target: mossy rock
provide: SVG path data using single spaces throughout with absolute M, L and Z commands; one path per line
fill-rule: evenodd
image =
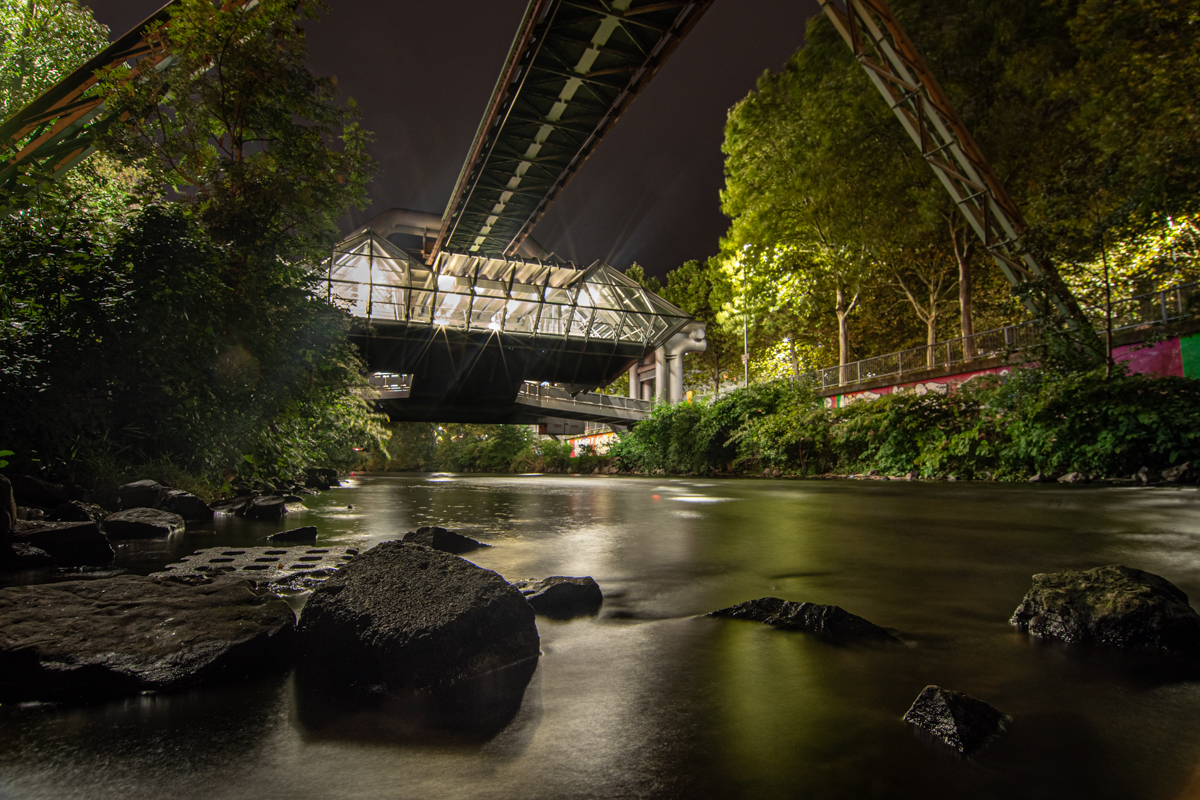
M 1033 585 L 1009 622 L 1034 635 L 1077 644 L 1100 644 L 1130 649 L 1153 650 L 1186 655 L 1200 655 L 1200 616 L 1190 606 L 1186 594 L 1164 577 L 1122 565 L 1111 565 L 1088 570 L 1033 575 Z

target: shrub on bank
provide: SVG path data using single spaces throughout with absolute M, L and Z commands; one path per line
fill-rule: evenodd
M 1200 457 L 1200 382 L 1179 378 L 1120 374 L 1108 380 L 1098 373 L 1081 374 L 1022 368 L 1003 378 L 980 378 L 947 395 L 893 394 L 839 409 L 828 409 L 810 392 L 784 384 L 768 384 L 737 391 L 713 403 L 699 402 L 656 408 L 650 419 L 636 425 L 610 452 L 626 470 L 707 473 L 756 472 L 769 468 L 802 475 L 858 473 L 874 469 L 895 476 L 915 470 L 925 477 L 947 476 L 1024 480 L 1034 473 L 1061 474 L 1073 471 L 1102 476 L 1129 475 L 1143 466 L 1161 469 Z

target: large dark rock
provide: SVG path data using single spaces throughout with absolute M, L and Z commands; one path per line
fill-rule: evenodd
M 265 495 L 263 496 L 255 497 L 238 512 L 251 519 L 270 520 L 280 520 L 289 512 L 285 499 L 277 495 Z
M 434 526 L 425 526 L 406 534 L 403 539 L 404 543 L 418 544 L 452 554 L 460 554 L 491 546 L 471 538 L 443 528 Z
M 181 516 L 169 512 L 151 508 L 134 508 L 112 514 L 105 518 L 103 525 L 107 534 L 113 539 L 130 539 L 166 537 L 185 529 L 185 521 Z
M 106 536 L 94 522 L 19 522 L 14 533 L 14 542 L 30 545 L 49 553 L 56 564 L 68 566 L 94 566 L 111 564 L 114 556 L 114 551 Z
M 924 688 L 905 715 L 903 719 L 964 754 L 968 754 L 980 748 L 995 736 L 1002 732 L 1009 717 L 983 701 L 962 693 L 931 685 Z
M 277 542 L 315 542 L 317 537 L 318 532 L 316 526 L 305 526 L 283 531 L 266 537 L 268 541 Z
M 579 616 L 597 614 L 603 602 L 603 594 L 596 581 L 590 577 L 551 576 L 540 581 L 514 581 L 513 583 L 538 614 L 553 618 L 564 619 Z
M 285 601 L 273 595 L 256 596 L 244 581 L 219 581 L 197 586 L 137 576 L 122 577 L 0 589 L 0 702 L 117 696 L 150 690 L 172 690 L 261 673 L 287 665 L 294 627 L 294 615 Z
M 61 485 L 52 483 L 35 477 L 9 473 L 8 478 L 11 483 L 17 505 L 34 506 L 46 509 L 52 509 L 72 499 Z
M 121 485 L 118 489 L 121 510 L 136 508 L 155 508 L 161 494 L 168 490 L 165 486 L 153 480 L 145 479 Z
M 11 483 L 6 476 L 0 476 L 0 548 L 7 546 L 12 542 L 13 533 L 18 516 Z
M 783 630 L 795 630 L 813 633 L 828 639 L 870 638 L 894 640 L 894 635 L 890 631 L 836 606 L 794 602 L 772 597 L 767 597 L 741 603 L 731 607 L 712 612 L 708 616 L 750 620 L 764 623 Z
M 337 470 L 325 468 L 313 468 L 305 470 L 305 487 L 320 490 L 325 490 L 339 485 L 338 475 Z
M 1032 634 L 1071 643 L 1112 645 L 1117 647 L 1153 650 L 1192 655 L 1200 654 L 1200 616 L 1190 607 L 1187 595 L 1166 579 L 1148 572 L 1120 565 L 1111 565 L 1088 570 L 1033 575 L 1033 585 L 1011 618 L 1010 623 Z
M 178 515 L 188 522 L 198 522 L 212 519 L 214 515 L 213 510 L 208 504 L 191 493 L 181 490 L 170 489 L 162 492 L 157 501 L 156 508 Z
M 57 506 L 46 518 L 51 521 L 88 521 L 100 523 L 108 516 L 108 512 L 99 505 L 75 500 Z
M 539 656 L 539 640 L 533 608 L 500 576 L 457 557 L 418 545 L 387 541 L 352 560 L 310 596 L 300 622 L 305 668 L 321 674 L 329 687 L 380 696 L 409 689 L 437 689 L 452 686 Z

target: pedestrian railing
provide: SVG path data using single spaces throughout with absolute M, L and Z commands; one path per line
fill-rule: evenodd
M 818 389 L 855 384 L 882 378 L 898 378 L 908 373 L 947 367 L 1027 350 L 1042 343 L 1041 331 L 1033 320 L 958 338 L 804 373 L 798 376 L 798 381 L 809 383 Z M 1156 292 L 1142 294 L 1112 302 L 1113 331 L 1120 331 L 1152 324 L 1165 324 L 1193 316 L 1192 300 L 1200 291 L 1200 283 L 1191 283 Z M 1105 306 L 1093 306 L 1083 309 L 1099 332 L 1106 328 Z

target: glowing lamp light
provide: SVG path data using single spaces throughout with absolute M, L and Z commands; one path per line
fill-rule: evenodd
M 488 326 L 489 329 L 495 331 L 499 331 L 501 327 L 499 323 L 495 322 L 491 322 Z

